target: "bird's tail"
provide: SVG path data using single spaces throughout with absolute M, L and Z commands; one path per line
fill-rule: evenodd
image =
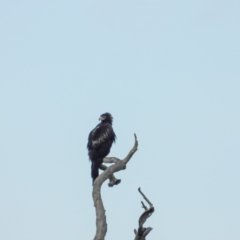
M 99 175 L 99 168 L 101 165 L 103 161 L 103 159 L 101 158 L 99 158 L 93 161 L 92 162 L 91 171 L 91 175 L 93 180 L 93 184 L 95 180 Z

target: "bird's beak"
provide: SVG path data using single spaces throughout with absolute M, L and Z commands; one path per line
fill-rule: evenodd
M 103 117 L 99 117 L 99 121 L 102 121 L 104 118 Z

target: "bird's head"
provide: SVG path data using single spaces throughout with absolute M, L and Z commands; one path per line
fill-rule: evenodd
M 107 112 L 103 114 L 102 114 L 99 119 L 101 122 L 106 122 L 112 124 L 113 118 L 111 114 Z

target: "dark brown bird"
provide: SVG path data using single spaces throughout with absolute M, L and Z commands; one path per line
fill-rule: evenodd
M 99 168 L 103 162 L 103 158 L 107 156 L 109 154 L 112 144 L 116 140 L 116 136 L 113 130 L 112 126 L 113 118 L 111 114 L 106 112 L 106 113 L 102 114 L 99 119 L 101 121 L 90 133 L 88 138 L 88 142 L 87 146 L 88 152 L 89 157 L 92 163 L 91 170 L 91 175 L 94 183 L 95 179 L 98 177 L 99 173 Z

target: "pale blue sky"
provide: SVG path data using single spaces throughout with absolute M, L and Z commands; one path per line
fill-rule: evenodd
M 104 184 L 102 191 L 108 222 L 107 240 L 134 239 L 133 229 L 137 227 L 138 218 L 141 213 L 141 197 L 137 191 L 139 185 L 154 204 L 156 211 L 145 225 L 153 227 L 148 240 L 240 240 L 240 176 L 239 172 L 240 114 L 240 4 L 239 0 L 217 1 L 151 1 L 42 1 L 0 1 L 0 101 L 1 105 L 0 132 L 0 240 L 77 240 L 93 239 L 95 231 L 95 215 L 91 193 L 92 189 L 89 163 L 86 148 L 88 134 L 98 123 L 99 115 L 109 110 L 114 116 L 114 129 L 117 135 L 117 142 L 112 148 L 110 156 L 123 158 L 133 145 L 133 133 L 137 134 L 139 141 L 139 149 L 132 159 L 126 171 L 116 173 L 123 183 L 111 189 Z

